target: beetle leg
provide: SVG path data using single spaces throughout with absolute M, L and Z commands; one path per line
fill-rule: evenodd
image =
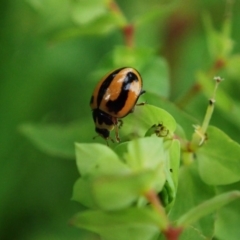
M 112 139 L 110 136 L 106 138 L 104 138 L 106 142 L 107 146 L 109 146 L 109 144 L 108 140 L 110 140 L 114 143 L 113 137 Z M 96 135 L 98 136 L 94 136 L 93 139 L 96 139 L 97 137 L 101 137 L 101 135 Z
M 146 104 L 146 102 L 144 102 L 136 104 L 136 106 L 142 106 Z
M 136 106 L 141 106 L 146 104 L 146 102 L 141 102 L 143 103 L 137 103 Z M 145 90 L 141 90 L 140 94 L 139 95 L 139 96 L 147 92 Z M 134 110 L 134 109 L 133 108 L 133 110 Z
M 144 102 L 140 103 L 134 104 L 136 105 L 132 108 L 129 113 L 133 113 L 135 109 L 135 106 L 141 106 L 145 105 L 146 103 L 147 102 Z
M 109 145 L 108 139 L 109 141 L 109 138 L 112 142 L 113 144 L 114 142 L 114 141 L 109 135 L 109 137 L 105 139 L 108 147 Z
M 116 124 L 115 129 L 115 134 L 117 142 L 120 142 L 120 139 L 118 131 L 118 126 Z
M 101 135 L 96 135 L 98 136 L 94 136 L 93 139 L 94 140 Z
M 119 122 L 118 126 L 119 130 L 123 125 L 123 120 L 119 119 L 118 120 L 118 124 Z
M 118 121 L 120 121 L 116 118 L 113 118 L 113 122 L 115 127 L 114 126 L 115 130 L 115 135 L 117 142 L 120 142 L 119 131 L 118 132 L 119 127 L 118 126 Z M 121 123 L 120 124 L 121 126 Z

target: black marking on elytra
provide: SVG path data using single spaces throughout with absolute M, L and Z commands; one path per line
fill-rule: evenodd
M 131 72 L 130 72 L 128 73 L 127 73 L 122 85 L 122 87 L 119 95 L 117 99 L 113 100 L 109 100 L 106 105 L 109 111 L 109 112 L 113 112 L 116 114 L 123 108 L 125 104 L 128 97 L 129 90 L 133 81 L 139 81 L 137 75 Z
M 94 96 L 92 95 L 90 100 L 90 104 L 93 104 L 94 100 Z
M 119 68 L 121 69 L 118 69 L 113 72 L 105 79 L 100 87 L 97 98 L 97 107 L 99 107 L 101 103 L 102 99 L 111 83 L 116 75 L 117 74 L 124 68 Z

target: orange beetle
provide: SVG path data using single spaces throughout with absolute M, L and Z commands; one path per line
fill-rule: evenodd
M 90 105 L 92 110 L 92 114 L 95 125 L 95 131 L 102 137 L 107 140 L 110 139 L 112 140 L 110 136 L 110 131 L 115 128 L 115 133 L 116 139 L 119 143 L 120 140 L 118 132 L 119 122 L 121 123 L 120 119 L 126 116 L 133 111 L 136 104 L 138 100 L 139 96 L 146 92 L 142 88 L 143 83 L 140 74 L 136 69 L 129 67 L 124 67 L 115 70 L 109 73 L 99 81 L 93 92 L 90 102 Z

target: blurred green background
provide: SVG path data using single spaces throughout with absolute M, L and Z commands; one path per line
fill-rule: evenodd
M 91 76 L 105 55 L 112 51 L 116 45 L 124 45 L 123 38 L 119 29 L 114 29 L 106 34 L 98 35 L 79 34 L 75 37 L 70 37 L 64 40 L 52 37 L 61 29 L 69 27 L 72 20 L 70 12 L 74 10 L 71 4 L 77 1 L 37 0 L 24 1 L 2 0 L 0 4 L 0 51 L 1 55 L 0 64 L 0 175 L 0 240 L 27 239 L 39 240 L 44 239 L 98 239 L 86 232 L 68 226 L 68 220 L 79 210 L 79 206 L 70 201 L 73 183 L 79 177 L 74 160 L 49 155 L 40 150 L 27 138 L 20 131 L 22 125 L 27 123 L 48 124 L 70 124 L 80 122 L 87 125 L 82 128 L 77 136 L 85 136 L 74 140 L 79 142 L 88 140 L 90 142 L 94 133 L 89 102 L 95 79 L 91 80 Z M 184 94 L 195 80 L 195 74 L 198 69 L 207 69 L 210 61 L 208 54 L 205 32 L 203 26 L 202 15 L 206 10 L 211 16 L 215 27 L 219 30 L 223 21 L 226 10 L 226 1 L 218 0 L 146 1 L 140 0 L 118 0 L 118 4 L 130 20 L 146 11 L 146 3 L 149 8 L 161 3 L 164 11 L 150 24 L 141 25 L 136 32 L 136 45 L 151 47 L 167 59 L 169 65 L 171 90 L 170 99 L 174 101 Z M 213 123 L 239 142 L 239 126 L 226 122 L 227 117 L 217 110 L 213 118 Z M 233 21 L 232 38 L 235 43 L 234 53 L 240 53 L 240 22 L 240 1 L 235 1 L 233 12 Z M 202 101 L 201 97 L 194 100 L 187 110 L 195 117 L 201 121 L 206 108 L 207 102 Z M 226 84 L 230 95 L 239 103 L 240 80 L 233 79 L 234 85 Z M 168 4 L 173 4 L 168 8 Z

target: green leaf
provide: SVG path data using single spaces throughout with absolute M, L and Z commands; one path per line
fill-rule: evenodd
M 229 76 L 234 78 L 239 79 L 240 77 L 240 67 L 239 69 L 240 63 L 240 55 L 238 54 L 234 55 L 232 55 L 228 60 L 226 68 Z
M 182 234 L 180 236 L 180 240 L 205 240 L 210 239 L 212 238 L 208 238 L 202 234 L 199 230 L 195 228 L 190 226 L 191 227 L 187 227 L 189 228 L 183 230 Z
M 54 31 L 53 33 L 49 34 L 49 38 L 52 42 L 57 41 L 62 41 L 81 36 L 88 35 L 96 36 L 97 35 L 105 35 L 117 28 L 120 24 L 121 23 L 121 19 L 119 19 L 119 16 L 111 13 L 108 13 L 104 15 L 99 17 L 98 19 L 94 20 L 89 23 L 79 26 L 75 26 L 75 25 L 62 28 L 61 30 Z
M 238 200 L 239 201 L 234 201 L 220 209 L 219 210 L 217 216 L 215 227 L 215 235 L 218 239 L 227 240 L 234 240 L 238 239 L 240 235 L 240 231 L 239 224 L 240 218 L 239 214 L 240 210 L 240 201 Z M 240 182 L 235 183 L 230 185 L 226 185 L 217 187 L 218 193 L 224 193 L 230 191 L 234 191 L 238 190 L 239 193 L 240 189 Z
M 149 137 L 147 138 L 137 139 L 128 143 L 122 144 L 124 146 L 122 155 L 125 160 L 125 164 L 121 162 L 116 154 L 107 146 L 98 144 L 76 144 L 77 154 L 77 164 L 83 179 L 78 180 L 74 188 L 73 199 L 80 202 L 84 205 L 93 208 L 100 207 L 101 209 L 110 210 L 124 208 L 137 201 L 144 193 L 150 189 L 155 189 L 158 193 L 162 188 L 165 182 L 167 173 L 166 167 L 169 168 L 168 157 L 164 151 L 163 139 L 155 137 Z M 90 203 L 86 202 L 89 197 Z M 121 146 L 117 148 L 121 150 Z M 132 171 L 130 174 L 130 168 Z
M 153 171 L 149 170 L 136 173 L 121 175 L 113 175 L 94 177 L 83 177 L 78 179 L 74 185 L 73 192 L 72 200 L 76 201 L 80 203 L 86 207 L 93 209 L 114 210 L 122 209 L 128 207 L 138 200 L 148 189 L 152 189 L 152 187 L 156 181 L 157 172 L 152 170 Z
M 145 136 L 146 131 L 155 124 L 161 124 L 171 133 L 175 132 L 176 127 L 176 123 L 174 119 L 169 113 L 164 110 L 154 106 L 147 104 L 143 105 L 145 106 L 136 106 L 133 114 L 129 114 L 125 119 L 124 117 L 124 123 L 122 128 L 121 129 L 121 135 L 140 136 Z
M 154 169 L 161 164 L 163 165 L 164 161 L 166 161 L 166 156 L 164 150 L 163 140 L 162 138 L 152 137 L 145 137 L 147 138 L 142 138 L 133 140 L 128 143 L 128 153 L 125 154 L 125 160 L 126 164 L 136 171 L 144 169 Z
M 226 18 L 224 23 L 223 24 L 223 28 L 221 32 L 217 32 L 214 28 L 210 17 L 209 14 L 205 14 L 203 17 L 205 29 L 207 34 L 207 39 L 209 51 L 211 55 L 212 59 L 223 58 L 227 57 L 231 52 L 233 48 L 233 42 L 230 37 L 231 22 L 230 20 L 229 22 L 229 18 Z
M 76 143 L 75 147 L 76 151 L 76 156 L 77 166 L 81 176 L 111 174 L 115 174 L 128 173 L 130 172 L 130 170 L 124 163 L 120 161 L 119 157 L 108 147 L 105 145 L 100 144 L 96 143 L 90 144 L 84 144 Z
M 178 140 L 174 139 L 171 144 L 171 146 L 169 150 L 169 152 L 170 158 L 169 156 L 170 162 L 170 174 L 172 178 L 174 183 L 175 189 L 177 189 L 178 183 L 179 172 L 180 162 L 180 142 Z
M 152 23 L 150 22 L 158 21 L 156 20 L 162 19 L 168 16 L 176 6 L 177 2 L 178 1 L 169 1 L 167 4 L 160 1 L 160 2 L 155 1 L 150 4 L 148 3 L 146 7 L 151 7 L 149 10 L 143 9 L 146 10 L 141 13 L 143 14 L 138 15 L 134 21 L 139 29 L 139 26 L 147 24 L 148 25 Z
M 66 0 L 60 2 L 56 0 L 27 0 L 34 9 L 40 13 L 39 18 L 41 22 L 39 31 L 42 32 L 47 33 L 48 37 L 51 41 L 61 41 L 73 38 L 84 35 L 97 35 L 106 34 L 115 29 L 123 26 L 126 22 L 125 18 L 120 14 L 116 14 L 116 12 L 109 11 L 108 6 L 108 0 L 94 0 L 90 1 L 84 0 L 76 0 L 70 2 Z
M 159 18 L 164 17 L 172 12 L 173 8 L 177 6 L 178 0 L 164 1 L 165 2 L 153 0 L 145 1 L 140 2 L 136 0 L 132 0 L 130 3 L 130 1 L 126 3 L 125 7 L 124 8 L 124 3 L 119 5 L 123 7 L 124 13 L 128 18 L 130 22 L 133 22 L 137 24 L 138 29 L 140 24 L 147 24 L 151 26 L 157 22 L 159 22 Z
M 114 150 L 121 159 L 124 159 L 124 157 L 126 153 L 128 150 L 128 146 L 129 142 L 122 142 L 118 143 L 116 146 L 115 144 Z
M 185 229 L 184 230 L 180 235 L 179 238 L 179 240 L 205 240 L 209 239 L 200 232 L 198 231 L 200 230 L 196 229 L 195 228 L 190 226 L 189 228 Z M 160 237 L 156 240 L 166 240 L 165 236 L 164 235 L 160 235 Z
M 37 147 L 44 152 L 51 155 L 66 158 L 74 158 L 74 142 L 80 139 L 83 141 L 91 141 L 91 137 L 90 137 L 88 132 L 83 129 L 88 127 L 88 123 L 83 124 L 81 121 L 77 123 L 67 125 L 49 124 L 42 125 L 44 124 L 24 124 L 19 127 L 20 131 Z M 91 127 L 89 123 L 89 128 Z
M 48 19 L 50 23 L 48 24 L 53 25 L 51 24 L 55 23 L 57 27 L 57 24 L 60 24 L 67 20 L 68 20 L 70 11 L 69 2 L 66 0 L 64 0 L 60 2 L 56 0 L 26 0 L 26 1 L 45 21 Z M 53 10 L 55 10 L 54 14 L 52 14 L 53 12 Z
M 76 0 L 72 2 L 72 17 L 75 22 L 79 24 L 84 24 L 88 23 L 107 13 L 107 9 L 105 4 L 105 0 L 90 0 L 92 1 L 84 0 Z
M 212 126 L 207 129 L 208 139 L 204 145 L 198 150 L 197 155 L 200 176 L 207 184 L 214 185 L 220 185 L 233 183 L 240 180 L 240 148 L 239 144 L 230 139 L 225 133 L 220 130 Z
M 128 207 L 135 202 L 147 191 L 154 188 L 154 186 L 158 180 L 157 177 L 163 170 L 161 168 L 157 168 L 153 170 L 147 170 L 129 174 L 121 175 L 102 176 L 97 178 L 93 180 L 92 187 L 93 196 L 96 202 L 101 209 L 108 210 L 116 210 Z M 163 180 L 165 180 L 163 173 L 162 175 Z
M 153 52 L 151 48 L 142 47 L 136 48 L 131 48 L 124 46 L 116 46 L 114 50 L 112 55 L 113 61 L 113 66 L 118 67 L 126 66 L 130 66 L 136 68 L 138 71 L 143 72 L 141 71 L 143 67 L 146 63 L 153 55 Z
M 179 218 L 177 222 L 177 226 L 184 227 L 184 228 L 192 224 L 200 219 L 205 216 L 213 212 L 227 204 L 232 201 L 238 198 L 240 198 L 240 191 L 231 191 L 233 192 L 224 193 L 204 202 L 196 207 L 192 209 Z
M 135 68 L 141 73 L 143 71 L 141 71 L 143 67 L 149 59 L 153 56 L 153 52 L 151 48 L 144 47 L 130 48 L 125 46 L 119 45 L 121 46 L 116 46 L 112 52 L 110 52 L 104 56 L 98 68 L 91 76 L 95 79 L 101 79 L 105 74 L 113 69 L 125 66 L 127 66 Z
M 73 189 L 73 191 L 72 200 L 76 201 L 82 204 L 82 205 L 91 209 L 99 209 L 99 207 L 93 197 L 92 188 L 92 183 L 89 179 L 85 178 L 79 178 L 75 183 Z
M 153 56 L 147 60 L 145 65 L 144 66 L 141 70 L 141 74 L 143 79 L 144 84 L 144 88 L 147 92 L 147 94 L 150 93 L 156 94 L 159 96 L 166 97 L 166 99 L 169 95 L 170 88 L 169 83 L 170 85 L 169 78 L 169 71 L 167 63 L 165 59 L 161 58 L 158 56 Z
M 88 211 L 82 212 L 78 214 L 72 219 L 71 223 L 75 226 L 89 230 L 99 234 L 103 240 L 124 240 L 128 239 L 135 240 L 149 240 L 153 239 L 157 237 L 159 233 L 159 229 L 163 224 L 164 220 L 154 211 L 148 208 L 129 208 L 124 210 L 118 211 L 105 212 L 99 211 Z
M 160 97 L 159 95 L 147 92 L 144 97 L 145 98 L 147 103 L 149 104 L 153 104 L 153 105 L 161 108 L 165 110 L 173 116 L 176 121 L 186 133 L 188 139 L 190 139 L 194 130 L 192 125 L 194 124 L 198 124 L 197 120 L 180 109 L 176 107 L 176 105 L 169 101 Z M 180 136 L 183 135 L 183 131 L 179 132 L 179 131 L 175 133 Z
M 166 159 L 165 163 L 165 167 L 166 181 L 159 195 L 163 204 L 168 212 L 171 208 L 174 202 L 176 196 L 178 180 L 178 175 L 180 163 L 180 145 L 178 140 L 173 140 L 171 141 L 166 141 L 171 143 L 166 154 L 167 159 Z
M 96 20 L 92 22 L 81 27 L 79 28 L 81 35 L 88 35 L 106 34 L 108 33 L 119 27 L 120 23 L 121 25 L 121 20 L 118 15 L 116 15 L 112 13 L 108 13 L 100 17 Z
M 154 184 L 154 187 L 157 192 L 163 191 L 163 184 L 165 190 L 167 184 L 167 191 L 164 197 L 167 197 L 168 201 L 167 202 L 168 204 L 174 200 L 176 193 L 176 185 L 173 183 L 177 184 L 178 172 L 180 156 L 180 148 L 178 140 L 170 141 L 170 147 L 166 150 L 162 138 L 152 137 L 148 137 L 134 140 L 128 143 L 128 153 L 123 154 L 126 164 L 136 171 L 143 169 L 157 169 L 162 166 L 162 170 L 158 170 L 158 174 L 157 179 Z M 151 151 L 148 150 L 151 149 Z M 174 175 L 174 180 L 173 179 Z
M 170 219 L 175 222 L 182 216 L 192 208 L 196 207 L 203 202 L 215 196 L 214 188 L 204 183 L 199 176 L 196 161 L 190 165 L 186 166 L 182 166 L 179 171 L 179 179 L 177 193 L 176 197 L 175 202 L 170 212 Z M 215 218 L 211 215 L 209 215 L 192 224 L 192 227 L 206 237 L 211 238 L 213 234 L 214 224 Z
M 125 208 L 129 206 L 135 202 L 148 190 L 153 188 L 153 186 L 157 180 L 156 177 L 161 169 L 157 169 L 155 170 L 146 170 L 141 172 L 128 174 L 116 175 L 104 175 L 96 177 L 94 176 L 89 176 L 78 179 L 74 186 L 72 200 L 74 200 L 89 208 L 94 209 L 113 210 Z

